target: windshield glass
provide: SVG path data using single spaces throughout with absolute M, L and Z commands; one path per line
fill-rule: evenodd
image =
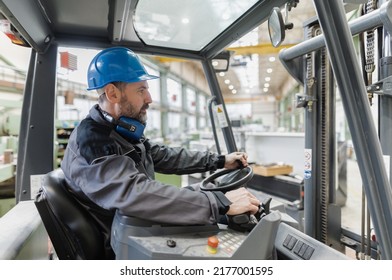
M 229 0 L 186 0 L 186 6 L 183 0 L 167 0 L 163 1 L 149 0 L 139 0 L 135 10 L 134 21 L 134 27 L 141 40 L 148 45 L 190 50 L 199 51 L 220 34 L 224 30 L 239 18 L 242 14 L 253 6 L 257 0 L 243 0 L 239 1 Z

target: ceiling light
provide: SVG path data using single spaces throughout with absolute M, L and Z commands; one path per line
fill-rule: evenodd
M 234 87 L 233 85 L 229 85 L 228 87 L 231 91 Z
M 274 57 L 269 57 L 269 61 L 272 62 L 273 62 L 277 59 Z
M 232 92 L 234 94 L 238 93 L 237 92 L 237 90 L 233 89 Z
M 268 92 L 269 89 L 268 88 L 264 88 L 263 90 L 264 92 Z
M 273 69 L 272 68 L 268 68 L 267 71 L 267 73 L 272 73 Z
M 271 81 L 271 78 L 270 77 L 266 77 L 265 80 L 267 82 Z
M 183 24 L 188 24 L 189 23 L 189 19 L 187 18 L 183 18 L 182 21 Z
M 230 80 L 228 79 L 227 79 L 223 82 L 226 84 L 230 84 Z
M 271 85 L 269 83 L 265 83 L 264 86 L 266 88 L 267 88 Z
M 219 75 L 220 77 L 224 77 L 225 76 L 225 72 L 220 72 Z
M 219 62 L 218 64 L 218 61 L 213 61 L 212 64 L 214 67 L 218 66 Z

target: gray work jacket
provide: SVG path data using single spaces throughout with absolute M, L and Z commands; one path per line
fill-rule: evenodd
M 230 203 L 222 193 L 195 191 L 190 188 L 180 188 L 154 180 L 154 172 L 169 174 L 188 174 L 215 170 L 224 166 L 224 157 L 208 152 L 195 152 L 180 148 L 172 148 L 162 145 L 154 144 L 145 139 L 136 142 L 126 139 L 116 132 L 115 126 L 104 118 L 96 104 L 90 111 L 88 116 L 74 129 L 70 137 L 61 166 L 70 189 L 75 193 L 79 201 L 86 207 L 101 226 L 108 242 L 110 238 L 110 228 L 115 211 L 119 210 L 123 214 L 165 224 L 208 224 L 217 223 L 220 214 L 225 214 Z M 140 163 L 131 156 L 136 151 L 139 157 Z

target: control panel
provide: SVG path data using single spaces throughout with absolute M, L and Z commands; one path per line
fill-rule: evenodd
M 314 260 L 326 260 L 349 259 L 347 256 L 333 248 L 330 247 L 303 233 L 284 223 L 280 223 L 279 227 L 275 242 L 275 246 L 277 250 L 279 259 Z
M 231 229 L 227 225 L 219 224 L 216 228 L 212 228 L 211 225 L 204 227 L 200 226 L 197 228 L 169 226 L 170 227 L 154 226 L 143 226 L 127 223 L 127 220 L 116 215 L 113 223 L 112 232 L 112 247 L 116 255 L 116 259 L 271 259 L 274 254 L 274 244 L 270 241 L 275 239 L 276 235 L 281 219 L 280 212 L 274 211 L 262 218 L 258 223 L 250 232 L 238 231 Z
M 300 240 L 299 240 L 294 236 L 288 233 L 283 243 L 283 246 L 287 248 L 289 250 L 303 259 L 309 260 L 314 252 L 314 248 L 310 245 Z

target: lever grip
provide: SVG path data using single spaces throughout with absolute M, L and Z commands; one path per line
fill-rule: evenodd
M 240 231 L 242 232 L 251 231 L 257 224 L 261 219 L 270 213 L 270 203 L 272 199 L 273 198 L 268 198 L 262 202 L 259 206 L 259 210 L 253 215 L 248 212 L 246 213 L 235 215 L 227 215 L 228 219 L 228 227 L 234 230 Z
M 228 227 L 234 230 L 242 232 L 250 231 L 257 225 L 258 221 L 255 217 L 256 216 L 249 214 L 251 213 L 242 213 L 244 214 L 234 215 L 227 215 L 228 217 Z

